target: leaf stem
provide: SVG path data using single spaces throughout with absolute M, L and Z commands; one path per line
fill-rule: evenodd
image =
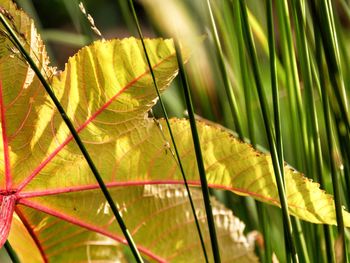
M 166 109 L 161 96 L 156 80 L 150 60 L 148 54 L 144 41 L 144 39 L 141 28 L 139 24 L 137 15 L 134 7 L 133 0 L 129 0 L 129 4 L 137 29 L 144 51 L 145 55 L 150 71 L 154 85 L 162 110 L 167 126 L 174 148 L 176 157 L 184 182 L 189 199 L 193 215 L 195 220 L 197 231 L 199 236 L 202 249 L 204 257 L 206 262 L 208 262 L 208 257 L 205 246 L 203 235 L 202 235 L 197 215 L 196 216 L 195 207 L 192 198 L 184 170 L 178 150 L 176 144 L 170 124 Z M 213 217 L 210 209 L 210 214 L 207 213 L 209 228 L 212 223 L 214 228 L 214 221 L 210 222 L 209 217 Z M 206 190 L 208 187 L 206 184 Z M 205 196 L 204 199 L 206 204 Z M 214 254 L 215 256 L 215 251 Z M 215 261 L 218 262 L 220 261 Z
M 66 124 L 77 144 L 89 166 L 97 181 L 122 231 L 137 262 L 144 262 L 122 218 L 103 180 L 83 143 L 80 138 L 72 123 L 66 113 L 63 107 L 58 100 L 50 86 L 33 60 L 29 54 L 22 45 L 16 34 L 8 23 L 4 17 L 2 13 L 0 13 L 0 20 L 3 25 L 11 37 L 11 39 L 38 77 L 43 86 L 50 97 L 54 103 L 62 118 Z

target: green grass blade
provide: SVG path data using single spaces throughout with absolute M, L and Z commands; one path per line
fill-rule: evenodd
M 122 16 L 125 23 L 129 32 L 133 35 L 135 35 L 137 34 L 137 30 L 135 27 L 134 21 L 132 17 L 132 14 L 130 14 L 130 10 L 128 4 L 129 3 L 124 0 L 118 0 L 117 2 L 121 11 Z
M 12 261 L 14 263 L 20 263 L 20 261 L 16 253 L 13 249 L 8 240 L 7 240 L 5 244 L 4 243 L 4 247 L 8 255 Z
M 328 154 L 330 158 L 331 175 L 332 179 L 333 188 L 335 205 L 336 209 L 337 225 L 339 238 L 341 239 L 343 252 L 345 257 L 343 262 L 348 262 L 347 250 L 346 245 L 344 224 L 342 212 L 341 213 L 342 209 L 340 193 L 340 180 L 333 157 L 335 150 L 334 144 L 332 136 L 332 130 L 331 117 L 329 103 L 328 95 L 326 89 L 326 82 L 322 62 L 322 57 L 321 49 L 320 45 L 321 39 L 320 35 L 315 31 L 316 38 L 317 58 L 317 63 L 319 72 L 321 89 L 322 95 L 323 109 L 325 121 L 327 139 L 328 147 Z
M 328 69 L 331 82 L 334 88 L 333 90 L 335 94 L 327 94 L 331 96 L 330 104 L 336 116 L 336 121 L 339 122 L 338 125 L 345 125 L 350 130 L 350 123 L 348 115 L 348 108 L 345 94 L 345 90 L 340 64 L 338 45 L 335 34 L 335 29 L 333 25 L 332 13 L 328 3 L 324 0 L 317 2 L 314 0 L 311 3 L 311 8 L 315 22 L 313 23 L 319 23 L 320 27 L 319 28 L 321 32 L 321 37 L 325 53 L 325 57 L 328 65 Z
M 268 30 L 268 35 L 270 66 L 271 83 L 273 100 L 274 118 L 274 123 L 276 139 L 276 145 L 279 161 L 280 167 L 283 167 L 284 158 L 283 153 L 283 148 L 281 128 L 280 117 L 279 93 L 278 87 L 277 74 L 276 61 L 275 46 L 274 27 L 273 23 L 272 4 L 272 0 L 267 0 L 266 3 L 267 20 Z
M 175 46 L 179 67 L 182 85 L 183 87 L 185 98 L 187 108 L 191 127 L 192 136 L 194 144 L 197 161 L 198 168 L 200 175 L 201 182 L 203 195 L 205 202 L 207 214 L 212 218 L 208 218 L 208 222 L 211 239 L 213 254 L 215 262 L 220 262 L 220 257 L 219 248 L 217 240 L 215 227 L 214 223 L 209 223 L 209 220 L 214 222 L 209 196 L 208 184 L 206 179 L 206 175 L 202 155 L 200 143 L 197 130 L 195 116 L 192 103 L 190 91 L 186 76 L 182 57 L 180 48 L 178 43 L 175 38 Z
M 134 5 L 132 0 L 129 0 L 129 4 L 131 12 L 133 16 L 136 27 L 141 40 L 145 55 L 150 71 L 154 85 L 166 122 L 169 133 L 173 144 L 178 165 L 179 165 L 184 182 L 188 195 L 195 221 L 196 221 L 197 232 L 198 232 L 203 252 L 206 262 L 208 262 L 208 258 L 205 246 L 204 241 L 200 228 L 198 220 L 193 202 L 190 191 L 184 171 L 180 157 L 169 121 L 167 113 L 163 101 L 161 97 L 155 77 L 149 57 L 145 46 L 144 41 L 143 35 L 138 20 Z M 208 186 L 207 184 L 205 185 L 202 184 L 202 190 L 206 188 L 208 195 L 203 194 L 207 216 L 208 223 L 212 242 L 214 237 L 215 238 L 214 242 L 217 241 L 215 231 L 215 224 L 210 205 Z M 215 253 L 219 253 L 218 246 L 216 246 L 217 250 L 212 250 L 215 258 Z M 211 232 L 212 228 L 214 228 L 214 233 Z M 208 211 L 208 204 L 210 209 Z M 204 172 L 204 178 L 206 178 Z M 204 165 L 203 168 L 204 171 Z
M 306 101 L 306 111 L 309 117 L 309 135 L 312 139 L 314 148 L 311 152 L 314 154 L 315 162 L 313 173 L 323 189 L 326 187 L 323 172 L 323 161 L 321 144 L 315 102 L 315 100 L 312 76 L 311 61 L 309 53 L 308 44 L 306 37 L 306 27 L 305 14 L 303 11 L 303 7 L 299 1 L 293 1 L 294 21 L 296 28 L 300 61 L 303 78 Z M 335 256 L 328 253 L 332 253 L 332 247 L 330 237 L 330 227 L 325 225 L 323 228 L 324 232 L 324 238 L 326 246 L 326 250 L 328 254 L 327 258 L 332 258 Z M 322 237 L 319 241 L 320 242 L 324 241 Z M 308 162 L 312 162 L 311 158 Z
M 268 38 L 270 65 L 270 71 L 272 94 L 273 105 L 274 117 L 274 122 L 276 141 L 276 145 L 279 164 L 280 167 L 283 167 L 284 160 L 283 149 L 282 135 L 281 130 L 280 115 L 279 94 L 277 76 L 276 60 L 275 49 L 275 42 L 273 21 L 272 6 L 272 0 L 266 0 L 266 12 L 268 32 Z M 288 245 L 286 241 L 286 249 Z M 266 259 L 269 260 L 269 258 Z M 287 256 L 288 258 L 288 253 Z M 269 262 L 271 261 L 266 261 Z
M 121 229 L 124 235 L 137 262 L 143 262 L 142 258 L 118 210 L 116 205 L 113 200 L 102 178 L 97 169 L 84 145 L 74 127 L 74 126 L 57 98 L 53 92 L 50 86 L 35 63 L 31 57 L 22 45 L 16 34 L 6 20 L 2 13 L 0 13 L 0 20 L 3 25 L 9 34 L 13 42 L 19 50 L 25 59 L 29 64 L 41 82 L 43 86 L 54 103 L 62 118 L 69 129 L 73 137 L 87 162 L 99 185 Z
M 263 238 L 264 238 L 264 261 L 262 261 L 267 263 L 272 262 L 272 255 L 271 236 L 271 232 L 270 234 L 271 229 L 269 227 L 269 216 L 266 208 L 264 204 L 259 202 L 257 202 L 257 210 L 261 221 Z
M 234 120 L 234 124 L 240 139 L 243 141 L 244 140 L 243 135 L 243 131 L 241 123 L 241 119 L 237 103 L 227 71 L 224 60 L 224 57 L 219 38 L 213 14 L 211 7 L 210 0 L 207 0 L 207 5 L 208 13 L 210 17 L 211 25 L 211 29 L 213 36 L 215 45 L 215 49 L 218 59 L 219 66 L 222 76 L 231 111 L 232 111 L 233 116 Z
M 237 44 L 239 52 L 238 51 L 239 63 L 239 67 L 240 67 L 242 83 L 241 84 L 244 88 L 244 93 L 246 112 L 247 123 L 248 129 L 248 133 L 251 144 L 256 148 L 256 136 L 254 130 L 254 118 L 253 109 L 251 101 L 253 97 L 254 84 L 250 80 L 250 75 L 248 69 L 248 65 L 246 59 L 246 55 L 244 51 L 243 53 L 244 47 L 244 42 L 239 10 L 231 5 L 230 7 L 233 11 L 233 19 L 232 23 L 234 26 L 236 37 Z
M 245 0 L 240 0 L 240 8 L 242 16 L 242 24 L 244 29 L 248 52 L 249 52 L 251 61 L 258 94 L 264 121 L 266 131 L 270 148 L 273 164 L 281 205 L 285 229 L 286 236 L 293 261 L 294 262 L 298 262 L 298 258 L 295 247 L 293 237 L 291 222 L 288 210 L 286 195 L 285 196 L 283 169 L 279 166 L 278 155 L 269 116 L 266 98 L 265 96 L 258 66 L 257 58 L 252 36 L 248 20 L 248 17 Z
M 86 45 L 91 42 L 89 38 L 85 35 L 74 33 L 64 31 L 60 30 L 54 30 L 48 29 L 42 31 L 43 39 L 46 41 L 51 41 L 56 43 L 60 43 L 73 46 L 81 47 Z
M 255 149 L 257 146 L 257 141 L 255 131 L 255 117 L 253 113 L 253 107 L 252 102 L 255 98 L 254 87 L 254 83 L 250 80 L 251 75 L 248 69 L 248 65 L 245 51 L 244 41 L 241 23 L 240 13 L 238 8 L 234 8 L 232 2 L 229 7 L 233 12 L 231 22 L 233 25 L 234 29 L 233 33 L 236 35 L 236 39 L 239 52 L 238 53 L 241 76 L 242 83 L 241 84 L 244 90 L 244 95 L 246 115 L 247 120 L 248 132 L 250 142 Z M 246 197 L 243 202 L 248 209 L 253 209 L 256 207 L 261 223 L 257 222 L 254 226 L 256 230 L 260 228 L 263 234 L 264 244 L 263 255 L 261 250 L 259 250 L 262 261 L 263 259 L 262 257 L 264 255 L 265 262 L 272 262 L 272 251 L 270 238 L 268 221 L 267 216 L 266 209 L 262 203 L 251 200 L 246 200 Z
M 276 1 L 277 15 L 280 27 L 280 42 L 283 60 L 284 65 L 286 69 L 286 87 L 288 91 L 288 100 L 290 108 L 291 119 L 293 123 L 292 127 L 294 135 L 293 144 L 294 152 L 301 153 L 297 155 L 296 162 L 297 167 L 301 170 L 306 170 L 306 174 L 311 174 L 309 170 L 309 166 L 306 161 L 306 157 L 308 152 L 309 144 L 307 137 L 305 118 L 303 112 L 301 94 L 301 89 L 299 79 L 294 47 L 293 42 L 293 38 L 291 26 L 289 18 L 288 4 L 286 0 Z

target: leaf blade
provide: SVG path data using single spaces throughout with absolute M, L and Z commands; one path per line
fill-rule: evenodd
M 136 243 L 141 251 L 153 261 L 164 262 L 168 261 L 177 262 L 197 262 L 203 259 L 203 255 L 197 252 L 201 247 L 195 232 L 194 223 L 185 190 L 182 186 L 155 185 L 149 186 L 120 187 L 109 189 L 120 205 L 119 209 L 123 213 L 123 218 L 128 225 Z M 74 193 L 69 193 L 47 197 L 40 197 L 30 198 L 20 201 L 19 209 L 37 229 L 36 234 L 41 242 L 50 261 L 59 261 L 55 256 L 67 259 L 65 252 L 69 253 L 69 248 L 74 245 L 75 233 L 78 236 L 86 231 L 73 226 L 67 226 L 67 222 L 73 223 L 80 226 L 108 236 L 120 242 L 125 242 L 116 226 L 116 222 L 111 215 L 102 195 L 97 189 Z M 213 200 L 214 213 L 219 231 L 222 236 L 221 246 L 224 257 L 232 256 L 234 252 L 243 257 L 241 262 L 253 262 L 257 260 L 252 252 L 254 248 L 243 235 L 244 224 L 234 217 L 231 212 L 217 202 Z M 206 224 L 204 209 L 199 189 L 192 189 L 192 193 L 196 202 L 196 210 L 201 219 L 202 227 Z M 37 211 L 43 211 L 48 214 L 57 213 L 58 219 Z M 206 229 L 205 234 L 207 242 L 209 242 L 209 235 Z M 87 245 L 81 240 L 77 242 L 82 246 Z M 44 227 L 45 225 L 52 226 L 55 219 L 54 227 Z M 84 260 L 84 258 L 75 258 L 75 260 Z M 65 216 L 66 222 L 61 221 Z M 84 253 L 79 256 L 84 257 Z

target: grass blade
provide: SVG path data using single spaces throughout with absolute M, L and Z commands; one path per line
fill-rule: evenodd
M 280 23 L 281 47 L 282 55 L 286 70 L 286 87 L 288 91 L 288 99 L 290 106 L 290 112 L 293 123 L 292 127 L 295 138 L 293 141 L 294 152 L 302 153 L 296 156 L 296 163 L 298 168 L 306 171 L 306 174 L 311 174 L 308 163 L 306 161 L 306 157 L 308 153 L 309 145 L 307 138 L 306 124 L 305 117 L 302 106 L 301 91 L 296 59 L 296 54 L 294 46 L 291 24 L 289 18 L 288 4 L 286 0 L 276 1 L 277 15 Z
M 207 215 L 212 247 L 215 262 L 220 262 L 220 257 L 219 248 L 217 240 L 216 233 L 210 200 L 209 197 L 208 183 L 207 182 L 203 159 L 202 156 L 201 148 L 197 130 L 195 117 L 189 88 L 183 64 L 183 61 L 180 48 L 177 40 L 175 38 L 175 46 L 179 67 L 182 85 L 183 87 L 185 98 L 187 108 L 191 127 L 193 143 L 194 143 L 198 169 L 200 174 L 202 192 L 204 200 Z
M 329 103 L 328 95 L 326 89 L 326 84 L 322 62 L 322 56 L 320 44 L 321 39 L 319 34 L 315 30 L 316 39 L 317 59 L 317 63 L 319 72 L 321 89 L 322 95 L 323 109 L 325 121 L 327 139 L 328 147 L 328 154 L 330 158 L 330 163 L 331 173 L 333 188 L 336 211 L 337 222 L 338 234 L 341 240 L 343 252 L 345 257 L 343 262 L 348 262 L 347 250 L 346 246 L 345 235 L 344 223 L 342 213 L 342 209 L 340 193 L 340 180 L 338 172 L 337 173 L 335 162 L 333 158 L 335 150 L 334 144 L 332 136 L 332 130 L 331 117 Z
M 235 127 L 239 136 L 239 138 L 244 142 L 243 131 L 241 124 L 241 118 L 239 112 L 237 103 L 228 74 L 226 68 L 224 60 L 224 57 L 217 31 L 213 14 L 211 7 L 210 0 L 207 0 L 207 7 L 210 18 L 211 24 L 211 29 L 213 36 L 215 45 L 215 49 L 218 59 L 218 60 L 220 71 L 222 75 L 226 92 L 231 110 L 233 115 Z
M 313 141 L 313 147 L 312 152 L 315 160 L 315 164 L 312 168 L 313 172 L 316 176 L 318 181 L 323 189 L 326 187 L 323 175 L 323 161 L 321 144 L 315 102 L 312 77 L 311 62 L 306 35 L 306 19 L 302 4 L 298 1 L 293 1 L 294 21 L 296 28 L 297 41 L 299 53 L 301 69 L 301 73 L 303 77 L 306 101 L 305 105 L 309 116 L 309 137 L 311 137 Z M 330 238 L 330 227 L 326 225 L 323 226 L 324 237 L 319 242 L 325 241 L 327 254 L 329 259 L 333 258 L 335 256 L 329 253 L 333 251 Z M 312 162 L 311 158 L 309 158 L 308 162 Z
M 20 261 L 16 253 L 13 249 L 8 240 L 7 240 L 5 244 L 4 245 L 5 248 L 7 253 L 12 261 L 14 263 L 20 263 Z
M 280 114 L 279 96 L 277 76 L 276 60 L 275 49 L 275 42 L 273 21 L 272 6 L 272 0 L 266 0 L 266 10 L 268 33 L 268 38 L 270 65 L 270 73 L 271 81 L 272 95 L 274 115 L 274 122 L 276 141 L 277 154 L 280 167 L 283 167 L 284 160 L 283 149 L 282 135 L 281 131 Z M 271 261 L 270 256 L 266 255 L 266 261 L 269 262 Z M 286 242 L 285 246 L 287 249 L 288 243 Z
M 298 258 L 295 247 L 293 237 L 291 222 L 290 217 L 288 212 L 288 208 L 284 185 L 283 167 L 279 165 L 277 149 L 276 146 L 275 141 L 270 123 L 270 121 L 266 99 L 259 71 L 256 53 L 250 28 L 248 21 L 248 17 L 245 0 L 240 0 L 240 8 L 242 16 L 242 26 L 243 26 L 248 50 L 252 64 L 254 76 L 255 81 L 258 94 L 266 131 L 270 148 L 273 164 L 281 205 L 286 236 L 293 261 L 294 262 L 298 262 Z
M 188 195 L 194 217 L 196 224 L 197 232 L 198 232 L 202 249 L 206 262 L 208 262 L 208 258 L 204 242 L 197 216 L 195 210 L 194 204 L 192 199 L 190 190 L 187 181 L 179 154 L 177 149 L 176 144 L 164 104 L 160 94 L 156 80 L 144 41 L 143 35 L 138 20 L 134 5 L 132 0 L 129 0 L 129 4 L 131 12 L 133 16 L 137 29 L 139 35 L 141 40 L 145 55 L 150 71 L 156 92 L 166 121 L 167 126 L 174 148 L 177 162 L 180 168 L 181 172 Z M 215 227 L 214 220 L 210 206 L 210 211 L 207 210 L 207 205 L 210 204 L 208 188 L 207 183 L 205 188 L 208 193 L 207 197 L 203 194 L 207 216 L 211 239 L 212 237 L 211 227 L 214 227 L 214 235 L 215 233 Z M 218 246 L 217 247 L 217 253 L 219 253 Z M 215 236 L 216 245 L 217 243 L 215 234 Z M 204 172 L 204 176 L 206 180 L 206 178 Z M 214 252 L 213 252 L 215 257 L 215 250 Z M 202 188 L 203 190 L 203 183 Z M 221 262 L 220 261 L 215 262 Z

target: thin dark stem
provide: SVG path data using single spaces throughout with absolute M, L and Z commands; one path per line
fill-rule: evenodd
M 339 60 L 338 45 L 336 41 L 335 30 L 333 26 L 332 18 L 332 14 L 329 6 L 326 0 L 322 0 L 318 1 L 312 0 L 311 5 L 312 16 L 315 22 L 320 25 L 318 28 L 321 34 L 320 35 L 323 45 L 324 52 L 325 56 L 328 66 L 329 75 L 333 88 L 334 89 L 328 90 L 330 97 L 330 104 L 335 115 L 336 119 L 337 125 L 345 125 L 348 130 L 350 129 L 350 123 L 348 115 L 348 110 L 343 81 L 341 69 Z
M 277 76 L 276 60 L 275 49 L 274 30 L 273 21 L 272 4 L 272 0 L 266 0 L 266 11 L 268 32 L 269 54 L 271 82 L 272 93 L 274 116 L 274 122 L 276 141 L 277 154 L 279 162 L 279 166 L 282 167 L 284 162 L 283 147 L 281 128 L 280 117 L 279 96 Z M 271 255 L 265 255 L 266 262 L 271 262 Z M 285 247 L 288 248 L 288 242 L 289 241 L 285 240 Z
M 278 160 L 278 155 L 276 147 L 275 141 L 270 124 L 270 122 L 268 110 L 267 103 L 258 66 L 257 58 L 252 35 L 248 21 L 248 17 L 245 0 L 240 0 L 240 8 L 242 16 L 242 25 L 244 29 L 245 37 L 247 43 L 247 47 L 250 57 L 252 64 L 253 72 L 260 103 L 262 111 L 265 128 L 269 144 L 276 181 L 281 205 L 286 237 L 288 241 L 289 247 L 293 261 L 294 262 L 298 262 L 298 259 L 294 243 L 291 222 L 288 210 L 288 205 L 284 187 L 284 175 L 283 166 L 281 167 Z
M 133 15 L 137 30 L 141 40 L 145 55 L 150 71 L 154 85 L 162 110 L 167 126 L 174 148 L 176 157 L 184 182 L 188 195 L 192 211 L 195 221 L 197 229 L 198 234 L 200 239 L 202 249 L 206 262 L 208 262 L 208 258 L 205 246 L 204 239 L 202 235 L 198 219 L 196 214 L 194 205 L 189 187 L 187 181 L 184 170 L 178 150 L 176 144 L 170 124 L 168 116 L 162 99 L 160 93 L 156 80 L 152 67 L 148 54 L 144 41 L 144 39 L 141 28 L 139 24 L 136 12 L 134 6 L 133 1 L 129 0 L 129 3 L 132 15 Z M 209 217 L 210 215 L 212 216 L 211 209 L 209 216 L 207 211 L 208 223 L 210 227 Z M 206 188 L 208 187 L 206 184 Z M 212 223 L 214 224 L 214 220 Z
M 301 2 L 293 0 L 292 2 L 296 31 L 299 32 L 297 39 L 298 48 L 300 56 L 301 72 L 303 76 L 306 104 L 309 114 L 309 133 L 314 143 L 310 146 L 315 148 L 311 151 L 314 156 L 316 162 L 312 170 L 314 171 L 315 177 L 324 190 L 326 186 L 323 174 L 323 161 L 321 144 L 318 123 L 318 118 L 315 104 L 314 87 L 315 85 L 312 80 L 312 65 L 308 47 L 308 41 L 306 37 L 306 20 L 303 6 Z M 318 238 L 321 245 L 325 240 L 327 255 L 333 251 L 330 239 L 330 228 L 326 224 L 323 228 L 324 238 Z M 328 255 L 329 258 L 334 256 Z
M 35 63 L 31 57 L 22 45 L 16 34 L 11 27 L 7 22 L 3 15 L 0 12 L 0 18 L 1 22 L 10 35 L 11 39 L 38 77 L 43 86 L 50 97 L 54 103 L 61 116 L 71 133 L 89 166 L 97 181 L 122 231 L 137 262 L 144 262 L 122 218 L 103 180 L 91 158 L 88 152 L 80 138 L 72 123 L 66 113 L 63 107 L 58 100 L 50 86 Z
M 13 249 L 8 240 L 7 240 L 4 245 L 5 248 L 7 253 L 12 261 L 14 263 L 20 263 L 20 261 L 16 253 Z
M 212 32 L 215 45 L 215 49 L 218 59 L 219 66 L 222 77 L 224 82 L 224 86 L 227 94 L 229 103 L 234 120 L 234 124 L 238 134 L 239 138 L 243 141 L 244 141 L 243 131 L 241 123 L 240 116 L 237 103 L 232 87 L 227 71 L 224 60 L 224 57 L 219 38 L 217 31 L 215 22 L 211 7 L 210 0 L 207 0 L 207 7 L 210 18 L 211 24 L 211 30 Z
M 193 142 L 194 144 L 198 168 L 202 187 L 201 187 L 204 200 L 205 207 L 207 215 L 209 230 L 210 234 L 213 253 L 214 258 L 215 262 L 220 262 L 220 256 L 219 249 L 215 227 L 214 217 L 213 217 L 208 186 L 201 149 L 197 128 L 196 123 L 194 111 L 189 87 L 186 76 L 182 57 L 181 52 L 178 41 L 175 38 L 175 47 L 180 71 L 180 75 L 185 97 L 186 104 L 188 112 L 192 135 Z
M 232 34 L 236 34 L 236 38 L 238 49 L 242 51 L 238 53 L 239 61 L 239 65 L 241 73 L 242 85 L 244 88 L 244 96 L 245 100 L 246 114 L 248 129 L 248 133 L 251 144 L 255 148 L 257 143 L 256 142 L 256 136 L 254 130 L 254 121 L 253 106 L 251 102 L 253 98 L 254 94 L 253 89 L 253 84 L 250 79 L 251 75 L 249 74 L 248 67 L 249 66 L 246 60 L 246 52 L 244 52 L 244 42 L 242 29 L 239 9 L 238 9 L 233 5 L 229 7 L 234 11 L 233 15 L 234 19 L 232 22 L 236 31 Z
M 273 100 L 274 118 L 274 123 L 276 138 L 276 145 L 278 156 L 280 167 L 283 167 L 284 160 L 283 151 L 282 135 L 281 130 L 280 116 L 279 95 L 277 78 L 276 57 L 275 51 L 274 28 L 273 23 L 272 4 L 272 0 L 267 0 L 266 3 L 267 16 L 268 32 L 268 36 L 270 64 L 271 83 Z
M 336 213 L 337 225 L 339 237 L 341 238 L 343 252 L 345 257 L 343 262 L 348 262 L 347 256 L 347 252 L 345 238 L 345 234 L 344 221 L 342 213 L 342 209 L 340 193 L 340 180 L 338 172 L 337 173 L 335 162 L 333 158 L 335 149 L 333 140 L 332 135 L 332 128 L 330 111 L 328 95 L 326 89 L 326 84 L 322 62 L 322 55 L 320 45 L 320 35 L 316 32 L 315 34 L 316 38 L 317 62 L 319 73 L 320 79 L 320 83 L 322 95 L 323 109 L 324 114 L 326 131 L 328 148 L 328 152 L 330 160 L 331 173 Z

